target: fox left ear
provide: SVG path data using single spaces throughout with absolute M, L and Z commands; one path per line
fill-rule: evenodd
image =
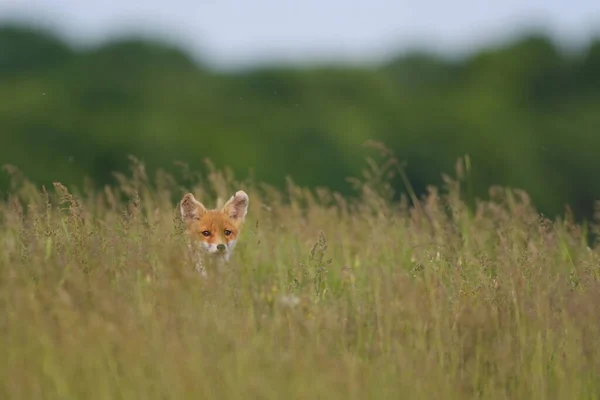
M 223 212 L 225 212 L 229 217 L 237 222 L 242 222 L 245 218 L 247 212 L 249 201 L 248 195 L 243 191 L 241 190 L 237 192 L 230 198 L 223 207 Z
M 203 214 L 207 212 L 206 208 L 198 201 L 195 198 L 191 193 L 185 194 L 180 202 L 180 210 L 182 221 L 188 224 L 195 220 L 199 220 Z

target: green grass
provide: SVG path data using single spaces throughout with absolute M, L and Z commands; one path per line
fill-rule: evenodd
M 469 209 L 462 200 L 462 179 L 447 180 L 447 188 L 435 189 L 414 208 L 407 200 L 392 204 L 385 175 L 390 169 L 373 164 L 361 180 L 354 182 L 360 195 L 354 201 L 323 189 L 311 192 L 291 184 L 285 193 L 253 182 L 240 182 L 213 169 L 194 186 L 182 187 L 163 173 L 150 182 L 140 164 L 136 164 L 130 177 L 121 176 L 121 187 L 72 195 L 60 184 L 45 192 L 16 175 L 9 201 L 0 205 L 0 399 L 446 399 L 599 399 L 600 253 L 587 247 L 585 230 L 568 220 L 549 221 L 538 216 L 523 193 L 497 188 L 491 191 L 491 199 Z M 210 271 L 206 280 L 197 274 L 188 257 L 175 200 L 189 189 L 209 207 L 240 189 L 249 193 L 250 205 L 246 225 L 227 272 Z

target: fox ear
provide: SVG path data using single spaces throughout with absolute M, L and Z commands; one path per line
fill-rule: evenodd
M 242 222 L 245 218 L 247 212 L 249 201 L 248 195 L 244 191 L 240 190 L 226 202 L 222 209 L 228 216 L 230 218 L 237 222 Z
M 188 224 L 194 220 L 199 220 L 203 214 L 207 211 L 205 207 L 198 201 L 195 198 L 192 193 L 186 193 L 183 197 L 180 203 L 180 209 L 182 221 Z

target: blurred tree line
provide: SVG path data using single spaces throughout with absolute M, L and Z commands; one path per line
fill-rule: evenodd
M 545 36 L 533 33 L 503 46 L 482 51 L 455 62 L 424 53 L 412 52 L 373 69 L 344 66 L 304 68 L 264 68 L 225 73 L 204 67 L 179 50 L 160 43 L 125 38 L 92 49 L 76 50 L 51 33 L 9 25 L 0 28 L 0 164 L 14 164 L 39 185 L 56 181 L 80 185 L 86 175 L 98 184 L 114 183 L 112 171 L 128 169 L 128 153 L 144 160 L 150 170 L 159 167 L 174 173 L 176 159 L 198 169 L 208 157 L 218 166 L 229 166 L 242 178 L 251 171 L 255 178 L 281 187 L 287 174 L 300 185 L 327 186 L 346 194 L 351 192 L 345 177 L 357 175 L 364 165 L 364 140 L 375 139 L 386 143 L 407 165 L 406 172 L 417 192 L 423 192 L 427 184 L 441 184 L 441 172 L 453 173 L 457 158 L 470 154 L 474 195 L 485 196 L 490 185 L 499 184 L 527 189 L 539 209 L 546 214 L 562 213 L 568 203 L 579 216 L 591 216 L 594 200 L 600 199 L 600 131 L 600 40 L 596 40 L 579 53 L 566 55 Z M 8 180 L 4 173 L 0 178 L 0 189 L 6 191 Z M 401 180 L 397 189 L 404 190 Z

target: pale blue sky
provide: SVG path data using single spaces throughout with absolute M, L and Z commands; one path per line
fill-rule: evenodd
M 480 45 L 505 39 L 516 31 L 531 26 L 543 27 L 566 43 L 582 43 L 592 34 L 600 35 L 600 0 L 424 0 L 418 1 L 398 0 L 320 0 L 45 0 L 0 0 L 0 19 L 25 18 L 36 23 L 53 26 L 78 43 L 95 42 L 126 31 L 147 33 L 167 37 L 216 64 L 233 66 L 273 60 L 299 62 L 322 60 L 376 61 L 394 51 L 400 51 L 418 44 L 424 44 L 433 49 L 450 53 L 468 51 Z

